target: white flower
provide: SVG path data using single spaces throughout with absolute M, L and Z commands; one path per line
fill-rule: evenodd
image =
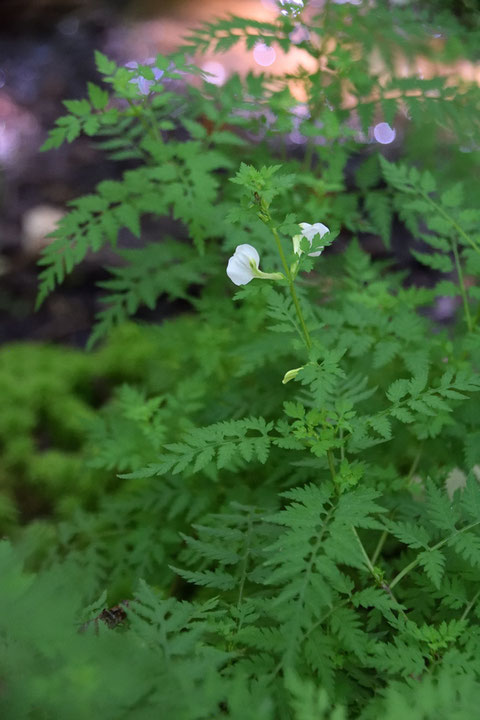
M 303 238 L 307 239 L 311 246 L 316 235 L 319 235 L 321 239 L 326 233 L 330 232 L 329 228 L 322 223 L 317 223 L 311 224 L 304 222 L 299 224 L 302 229 L 302 233 L 293 237 L 293 241 L 294 251 L 297 255 L 301 255 L 300 243 Z M 320 250 L 310 253 L 309 256 L 314 257 L 319 256 L 323 250 L 322 246 Z
M 228 276 L 236 286 L 248 284 L 253 278 L 266 279 L 282 279 L 285 277 L 280 273 L 265 273 L 259 270 L 260 257 L 256 248 L 248 244 L 241 244 L 236 248 L 233 256 L 229 259 L 226 272 Z
M 258 270 L 258 266 L 260 259 L 258 252 L 254 247 L 248 244 L 242 244 L 237 247 L 233 256 L 229 259 L 226 272 L 231 281 L 238 286 L 248 284 L 255 276 L 255 271 Z

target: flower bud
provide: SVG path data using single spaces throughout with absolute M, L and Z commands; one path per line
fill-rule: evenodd
M 294 369 L 290 370 L 286 372 L 282 381 L 282 384 L 285 384 L 292 380 L 296 377 L 300 370 L 302 370 L 304 366 Z

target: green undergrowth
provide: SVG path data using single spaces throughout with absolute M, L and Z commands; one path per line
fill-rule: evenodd
M 177 350 L 181 327 L 191 328 L 195 321 L 186 317 L 157 329 L 143 328 L 131 324 L 119 327 L 112 333 L 107 344 L 91 354 L 61 346 L 32 343 L 9 344 L 0 350 L 0 391 L 3 407 L 0 419 L 0 509 L 0 532 L 14 532 L 15 528 L 41 516 L 47 519 L 70 517 L 77 507 L 93 507 L 105 492 L 118 484 L 114 476 L 97 470 L 103 464 L 99 459 L 104 451 L 99 438 L 94 442 L 95 432 L 106 424 L 99 412 L 115 416 L 118 408 L 123 410 L 117 420 L 117 428 L 123 435 L 120 469 L 135 469 L 141 461 L 141 454 L 136 446 L 142 435 L 125 409 L 128 397 L 143 397 L 139 387 L 163 393 L 179 376 Z M 128 445 L 131 432 L 137 433 L 130 441 L 133 451 L 129 454 Z M 184 344 L 187 353 L 188 341 L 185 336 Z M 115 465 L 109 460 L 107 464 L 109 469 Z

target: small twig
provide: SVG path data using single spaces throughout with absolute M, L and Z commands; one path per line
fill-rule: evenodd
M 371 559 L 372 566 L 376 563 L 387 538 L 389 534 L 387 530 L 384 530 L 381 535 L 378 542 Z
M 439 549 L 449 542 L 452 538 L 477 526 L 480 525 L 480 520 L 479 520 L 464 527 L 451 534 L 435 545 L 428 548 L 429 551 L 433 551 Z M 400 582 L 411 570 L 415 569 L 420 562 L 419 555 L 417 558 L 406 566 L 394 577 L 390 584 L 390 588 L 392 588 Z
M 480 589 L 474 596 L 470 602 L 467 605 L 461 617 L 461 621 L 465 620 L 473 607 L 475 604 L 477 600 L 480 595 Z

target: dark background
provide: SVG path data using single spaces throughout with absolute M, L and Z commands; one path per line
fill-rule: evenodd
M 270 0 L 117 0 L 0 0 L 0 343 L 21 339 L 50 340 L 83 346 L 93 322 L 97 296 L 96 283 L 106 276 L 101 264 L 108 260 L 108 250 L 86 261 L 46 302 L 37 314 L 33 310 L 36 292 L 36 263 L 46 233 L 50 231 L 69 200 L 88 192 L 103 178 L 117 176 L 124 168 L 108 161 L 89 138 L 82 138 L 55 151 L 44 153 L 38 151 L 55 119 L 63 112 L 62 99 L 83 97 L 87 81 L 97 79 L 92 52 L 98 48 L 121 63 L 170 52 L 178 47 L 186 30 L 197 22 L 229 12 L 260 18 L 268 17 L 273 12 Z M 429 0 L 429 7 L 452 11 L 469 27 L 478 24 L 478 0 Z M 242 67 L 242 57 L 230 54 L 225 62 L 228 71 Z

